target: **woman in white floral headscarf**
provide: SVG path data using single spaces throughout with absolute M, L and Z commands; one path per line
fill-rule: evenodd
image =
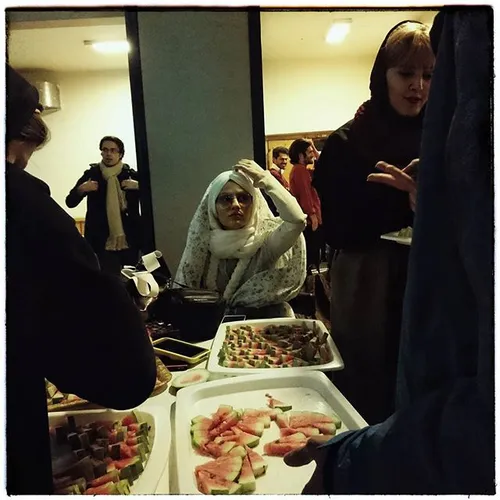
M 240 160 L 231 171 L 223 172 L 213 180 L 207 189 L 190 224 L 186 246 L 177 273 L 175 281 L 186 286 L 220 291 L 228 305 L 227 314 L 245 314 L 248 318 L 293 316 L 293 312 L 287 302 L 298 294 L 306 278 L 306 263 L 305 244 L 302 232 L 306 225 L 306 217 L 294 197 L 267 171 L 251 160 Z M 264 189 L 274 202 L 279 212 L 278 218 L 273 215 L 259 188 Z

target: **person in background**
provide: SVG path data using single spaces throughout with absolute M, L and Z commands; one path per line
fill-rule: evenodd
M 7 494 L 52 494 L 53 490 L 45 379 L 51 380 L 62 392 L 72 393 L 107 408 L 125 409 L 135 407 L 149 397 L 155 385 L 156 369 L 154 353 L 137 308 L 118 279 L 100 271 L 95 254 L 76 228 L 73 219 L 51 198 L 49 187 L 42 181 L 26 172 L 25 168 L 32 154 L 48 140 L 49 132 L 39 113 L 34 112 L 38 105 L 38 91 L 7 65 L 6 187 L 6 338 Z M 109 382 L 119 376 L 119 382 L 110 388 Z
M 139 190 L 138 173 L 127 164 L 122 162 L 125 151 L 124 144 L 119 138 L 111 136 L 104 136 L 99 143 L 102 159 L 101 163 L 93 163 L 76 183 L 66 198 L 66 205 L 70 208 L 75 208 L 86 196 L 87 200 L 87 211 L 85 221 L 85 237 L 98 257 L 102 269 L 115 275 L 119 275 L 124 265 L 137 265 L 141 243 L 141 220 L 139 204 Z
M 284 171 L 288 162 L 289 158 L 289 153 L 288 149 L 282 146 L 278 146 L 272 150 L 272 164 L 269 169 L 271 173 L 285 189 L 289 190 L 289 184 L 284 175 Z
M 270 173 L 251 160 L 238 161 L 231 171 L 222 172 L 209 185 L 195 213 L 190 225 L 186 245 L 177 272 L 175 282 L 190 287 L 220 291 L 227 304 L 226 314 L 244 314 L 249 319 L 273 317 L 295 317 L 287 301 L 298 295 L 306 277 L 305 243 L 302 235 L 306 217 L 295 199 Z M 261 189 L 265 190 L 279 210 L 279 217 L 274 217 L 262 196 Z
M 423 116 L 435 60 L 427 27 L 419 22 L 405 21 L 390 29 L 376 57 L 370 79 L 371 98 L 358 109 L 356 116 L 328 137 L 314 171 L 313 181 L 321 200 L 325 240 L 334 252 L 331 264 L 331 312 L 332 335 L 344 359 L 345 369 L 335 375 L 335 384 L 369 423 L 380 422 L 393 412 L 394 406 L 396 371 L 401 324 L 402 305 L 406 281 L 409 247 L 380 239 L 383 234 L 405 228 L 413 223 L 414 182 L 409 173 L 419 155 Z M 393 168 L 404 168 L 411 185 L 402 189 L 379 183 L 377 174 Z
M 321 260 L 322 237 L 321 232 L 322 219 L 321 204 L 316 189 L 312 186 L 311 179 L 311 169 L 308 167 L 313 165 L 317 155 L 317 151 L 311 141 L 304 139 L 296 139 L 291 145 L 289 149 L 290 159 L 293 166 L 290 175 L 290 192 L 294 195 L 303 211 L 307 216 L 307 226 L 304 232 L 307 250 L 307 262 L 308 272 L 319 271 Z
M 489 7 L 444 8 L 435 18 L 430 34 L 437 59 L 423 129 L 418 184 L 418 195 L 405 305 L 398 382 L 398 411 L 382 423 L 342 434 L 325 443 L 312 437 L 306 447 L 285 457 L 287 465 L 299 466 L 315 460 L 316 469 L 303 494 L 426 494 L 495 495 L 494 333 L 493 240 L 493 133 L 492 122 L 493 72 L 493 8 Z M 405 179 L 400 170 L 390 173 L 393 183 Z

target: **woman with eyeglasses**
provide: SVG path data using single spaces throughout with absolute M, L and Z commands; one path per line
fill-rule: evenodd
M 306 217 L 294 197 L 267 171 L 251 160 L 239 160 L 232 170 L 223 172 L 212 181 L 205 193 L 190 224 L 186 246 L 175 279 L 177 283 L 191 287 L 220 291 L 227 303 L 227 314 L 242 314 L 250 318 L 293 316 L 293 311 L 287 302 L 298 294 L 306 276 L 306 261 L 305 244 L 302 232 L 306 225 Z M 279 216 L 274 217 L 260 190 L 264 190 L 272 199 L 279 212 Z

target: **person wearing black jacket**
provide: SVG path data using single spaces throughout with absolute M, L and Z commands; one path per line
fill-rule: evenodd
M 116 275 L 120 274 L 121 268 L 125 265 L 137 265 L 141 243 L 141 220 L 139 204 L 139 190 L 138 173 L 127 164 L 121 162 L 125 152 L 124 144 L 118 137 L 106 136 L 100 140 L 99 147 L 102 158 L 101 163 L 92 163 L 78 180 L 66 198 L 66 205 L 70 208 L 75 208 L 86 196 L 87 200 L 87 208 L 84 235 L 98 257 L 102 269 Z
M 493 7 L 463 7 L 443 8 L 434 21 L 430 35 L 437 58 L 423 128 L 418 184 L 418 196 L 405 302 L 398 379 L 398 411 L 382 423 L 342 433 L 321 447 L 313 437 L 306 447 L 285 457 L 286 464 L 298 466 L 316 460 L 317 468 L 303 494 L 427 494 L 494 495 L 496 488 L 495 474 L 494 311 L 493 261 L 494 257 L 493 132 L 492 124 L 493 70 Z
M 434 61 L 427 27 L 419 22 L 405 21 L 395 26 L 387 35 L 376 57 L 370 80 L 371 99 L 361 106 L 353 119 L 341 127 L 328 138 L 316 165 L 313 181 L 321 200 L 324 235 L 329 246 L 335 250 L 331 265 L 331 315 L 332 335 L 344 359 L 346 369 L 335 374 L 334 379 L 339 388 L 369 423 L 376 423 L 387 417 L 393 410 L 398 348 L 401 324 L 402 303 L 406 281 L 409 247 L 379 239 L 384 234 L 411 226 L 413 219 L 412 202 L 414 194 L 381 184 L 367 181 L 369 175 L 379 171 L 380 166 L 404 168 L 419 156 L 422 122 Z
M 154 353 L 139 312 L 118 278 L 100 271 L 95 254 L 76 228 L 73 219 L 52 199 L 47 185 L 24 170 L 31 154 L 48 139 L 48 130 L 40 116 L 34 112 L 38 104 L 38 92 L 25 80 L 7 65 L 6 224 L 6 298 L 7 494 L 49 494 L 53 492 L 48 417 L 45 390 L 45 377 L 62 391 L 76 394 L 90 401 L 109 408 L 124 409 L 135 407 L 147 399 L 153 390 L 156 378 L 156 369 Z

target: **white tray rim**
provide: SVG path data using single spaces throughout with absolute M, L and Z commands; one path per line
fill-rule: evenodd
M 313 319 L 289 318 L 269 318 L 267 319 L 249 320 L 221 323 L 212 344 L 210 353 L 207 364 L 207 370 L 212 373 L 231 375 L 239 375 L 271 373 L 282 373 L 284 372 L 293 374 L 302 373 L 305 371 L 335 371 L 344 369 L 344 363 L 342 357 L 329 332 L 324 323 L 319 320 Z M 274 368 L 231 368 L 218 365 L 218 354 L 222 346 L 226 333 L 226 327 L 236 327 L 245 325 L 256 326 L 270 324 L 299 324 L 304 322 L 308 324 L 315 323 L 324 331 L 328 333 L 327 343 L 333 353 L 334 359 L 330 362 L 325 364 L 319 365 L 299 367 Z

